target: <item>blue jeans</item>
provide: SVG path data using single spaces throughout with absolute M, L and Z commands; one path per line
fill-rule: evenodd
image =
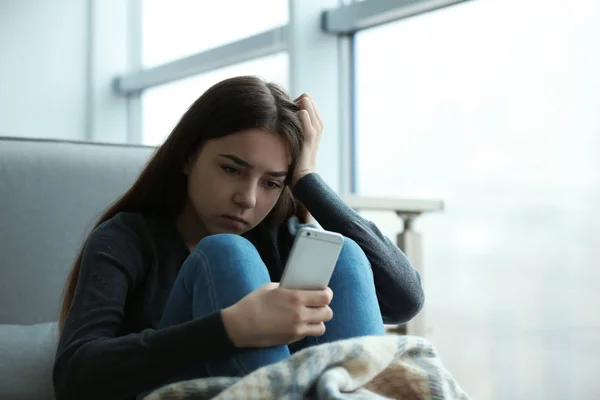
M 220 234 L 204 238 L 191 253 L 181 268 L 166 304 L 159 328 L 167 327 L 207 315 L 232 305 L 251 292 L 270 281 L 269 273 L 256 248 L 246 238 L 231 234 Z M 326 333 L 320 337 L 307 337 L 291 345 L 263 348 L 240 349 L 231 356 L 200 365 L 181 379 L 187 379 L 211 376 L 242 376 L 264 366 L 287 358 L 291 353 L 316 344 L 359 336 L 384 334 L 384 327 L 376 295 L 371 267 L 362 249 L 352 240 L 346 238 L 329 285 L 334 294 L 331 304 L 334 316 L 332 320 L 326 323 Z

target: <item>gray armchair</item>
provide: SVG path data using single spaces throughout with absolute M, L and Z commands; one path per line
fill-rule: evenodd
M 24 399 L 49 400 L 54 398 L 51 375 L 56 348 L 58 307 L 66 277 L 74 257 L 85 235 L 101 212 L 118 196 L 128 189 L 155 148 L 142 146 L 100 144 L 47 140 L 0 138 L 0 399 L 20 400 Z M 366 198 L 346 195 L 347 204 L 357 209 L 394 212 L 404 219 L 404 230 L 398 236 L 398 244 L 418 269 L 423 269 L 420 258 L 421 236 L 412 230 L 411 221 L 422 213 L 440 210 L 443 204 L 438 201 Z M 398 331 L 421 335 L 425 334 L 422 314 Z
M 0 138 L 0 398 L 10 400 L 31 399 L 42 400 L 54 398 L 51 377 L 52 366 L 56 348 L 58 304 L 69 268 L 85 234 L 101 211 L 131 184 L 152 152 L 154 148 L 138 146 L 110 145 L 59 141 Z

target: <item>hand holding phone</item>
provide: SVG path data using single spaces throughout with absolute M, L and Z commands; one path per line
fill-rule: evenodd
M 333 295 L 330 289 L 318 290 L 301 290 L 283 289 L 276 283 L 267 283 L 247 295 L 238 302 L 222 311 L 222 317 L 226 332 L 236 347 L 240 348 L 249 347 L 267 347 L 293 343 L 307 336 L 322 336 L 325 332 L 325 323 L 333 318 L 333 312 L 329 306 Z
M 300 229 L 296 237 L 280 283 L 269 283 L 252 292 L 239 301 L 222 312 L 223 321 L 227 332 L 236 347 L 265 347 L 291 343 L 308 336 L 322 336 L 325 331 L 325 322 L 331 320 L 333 314 L 329 304 L 333 295 L 328 286 L 344 242 L 343 236 L 337 233 L 307 227 Z

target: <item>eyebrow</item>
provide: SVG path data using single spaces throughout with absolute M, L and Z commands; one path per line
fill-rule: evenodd
M 254 166 L 245 160 L 237 156 L 229 154 L 219 154 L 220 157 L 226 158 L 232 161 L 239 166 L 252 169 Z M 278 178 L 281 177 L 285 177 L 288 175 L 288 171 L 267 171 L 266 174 L 270 176 Z

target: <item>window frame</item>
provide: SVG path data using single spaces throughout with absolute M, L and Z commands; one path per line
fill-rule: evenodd
M 318 100 L 320 111 L 325 123 L 327 133 L 322 139 L 319 164 L 325 179 L 334 189 L 343 194 L 356 193 L 357 183 L 356 142 L 354 122 L 355 106 L 354 35 L 361 30 L 472 0 L 288 0 L 289 23 L 246 38 L 149 68 L 143 68 L 141 64 L 141 0 L 130 0 L 128 42 L 130 71 L 114 78 L 113 89 L 116 94 L 127 99 L 127 143 L 141 143 L 142 137 L 141 95 L 144 90 L 160 85 L 243 62 L 285 51 L 289 52 L 290 95 L 295 96 L 308 91 Z

